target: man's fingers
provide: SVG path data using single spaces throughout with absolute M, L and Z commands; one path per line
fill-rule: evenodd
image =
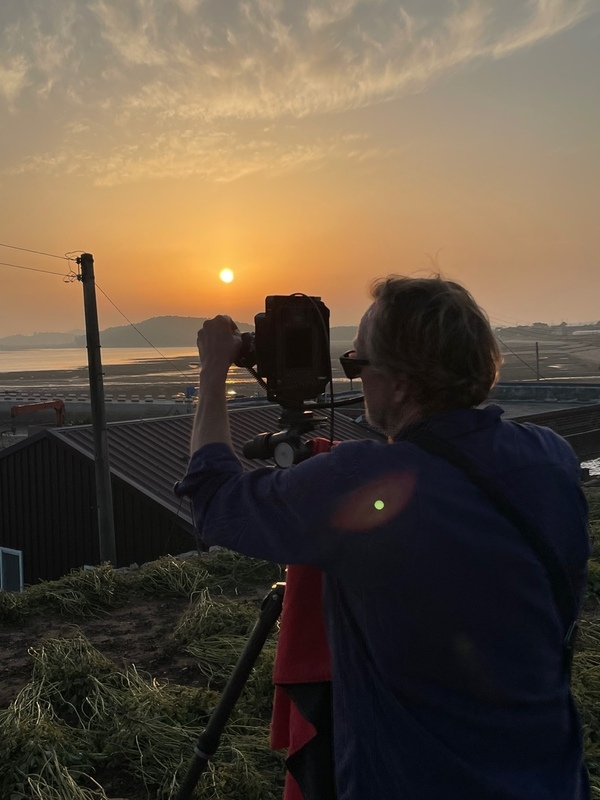
M 222 329 L 225 330 L 235 332 L 239 330 L 236 323 L 234 321 L 229 315 L 218 315 L 213 318 L 204 321 L 201 331 L 204 330 L 210 331 Z M 201 333 L 198 330 L 198 335 Z
M 230 365 L 234 361 L 241 346 L 241 334 L 236 324 L 229 315 L 218 315 L 213 318 L 205 320 L 197 335 L 197 344 L 201 360 L 216 358 L 221 361 L 226 360 Z

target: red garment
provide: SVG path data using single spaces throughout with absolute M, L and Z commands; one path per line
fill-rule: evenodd
M 289 565 L 286 574 L 286 584 L 273 677 L 275 691 L 271 727 L 271 749 L 288 749 L 288 757 L 302 748 L 316 735 L 315 727 L 305 719 L 286 693 L 284 688 L 285 684 L 312 683 L 331 680 L 331 658 L 324 625 L 322 603 L 322 576 L 320 571 L 312 566 Z M 286 778 L 284 800 L 303 800 L 303 796 L 295 780 L 288 771 Z M 330 450 L 330 442 L 324 438 L 312 439 L 313 455 Z
M 309 566 L 292 565 L 287 567 L 286 584 L 273 677 L 275 692 L 271 728 L 271 748 L 276 749 L 288 748 L 290 754 L 298 750 L 315 735 L 314 727 L 300 715 L 281 685 L 331 680 L 331 665 L 330 654 L 325 632 L 322 610 L 322 582 L 320 570 Z

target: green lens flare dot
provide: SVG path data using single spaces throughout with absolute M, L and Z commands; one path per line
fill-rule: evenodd
M 374 503 L 374 508 L 377 510 L 383 510 L 385 504 L 384 503 L 382 500 L 376 500 Z

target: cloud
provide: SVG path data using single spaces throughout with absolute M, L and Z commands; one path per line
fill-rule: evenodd
M 422 89 L 447 72 L 483 58 L 499 58 L 548 38 L 580 22 L 592 10 L 590 0 L 537 0 L 530 2 L 476 0 L 437 5 L 436 14 L 424 14 L 422 3 L 413 2 L 414 11 L 394 0 L 333 0 L 298 4 L 297 0 L 248 0 L 238 3 L 206 0 L 195 9 L 194 23 L 175 6 L 148 0 L 125 4 L 120 0 L 97 0 L 93 7 L 103 38 L 113 56 L 125 66 L 135 65 L 154 68 L 139 73 L 123 97 L 123 108 L 191 119 L 303 117 L 316 114 L 341 112 Z
M 317 3 L 311 3 L 307 11 L 307 21 L 309 29 L 314 32 L 319 31 L 326 27 L 334 24 L 349 17 L 355 9 L 357 5 L 357 0 L 332 0 L 329 4 Z
M 187 177 L 194 175 L 217 182 L 230 182 L 251 174 L 267 172 L 271 175 L 283 174 L 296 169 L 317 169 L 326 164 L 350 160 L 365 161 L 387 155 L 372 145 L 366 137 L 355 135 L 338 135 L 327 138 L 317 138 L 310 142 L 283 145 L 266 136 L 241 142 L 232 132 L 214 131 L 210 133 L 188 130 L 157 137 L 151 136 L 142 137 L 134 144 L 117 146 L 103 151 L 101 159 L 97 151 L 83 150 L 67 146 L 55 152 L 34 155 L 9 170 L 10 174 L 38 174 L 76 176 L 86 175 L 96 186 L 111 186 L 148 178 L 155 179 Z
M 28 65 L 26 59 L 21 55 L 11 59 L 3 58 L 4 63 L 0 63 L 0 94 L 7 102 L 10 107 L 27 84 L 27 79 Z
M 534 10 L 529 19 L 522 26 L 516 26 L 507 32 L 503 38 L 491 47 L 490 54 L 495 58 L 503 58 L 518 50 L 528 47 L 553 36 L 577 24 L 592 12 L 592 4 L 583 0 L 572 0 L 568 2 L 561 0 L 537 0 L 533 5 Z
M 0 8 L 0 95 L 15 113 L 28 103 L 46 104 L 74 117 L 66 134 L 74 138 L 79 122 L 81 139 L 66 158 L 63 141 L 52 155 L 31 154 L 21 164 L 28 170 L 34 163 L 79 164 L 79 169 L 100 170 L 107 155 L 121 162 L 121 175 L 137 175 L 136 160 L 166 140 L 186 142 L 186 131 L 194 125 L 200 162 L 207 146 L 240 147 L 249 134 L 244 126 L 335 115 L 423 90 L 448 73 L 485 59 L 499 59 L 549 38 L 581 22 L 594 11 L 595 0 L 427 0 L 285 0 L 44 0 L 31 0 L 25 5 L 15 0 Z M 95 150 L 89 132 L 95 129 L 122 144 Z M 301 138 L 288 143 L 291 162 L 315 145 Z M 179 165 L 193 161 L 181 145 L 173 158 Z M 272 143 L 277 164 L 284 147 L 281 140 Z M 166 172 L 168 159 L 161 156 L 159 173 Z

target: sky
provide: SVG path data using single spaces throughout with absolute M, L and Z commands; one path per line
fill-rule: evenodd
M 264 308 L 264 296 L 300 292 L 320 296 L 331 310 L 331 325 L 356 324 L 368 303 L 371 280 L 390 274 L 426 275 L 435 270 L 467 286 L 495 324 L 600 320 L 600 0 L 27 0 L 2 0 L 0 7 L 0 243 L 61 256 L 89 251 L 94 257 L 100 328 L 169 314 L 203 317 L 225 312 L 246 323 Z M 76 263 L 0 246 L 0 336 L 84 328 L 81 283 L 62 279 Z M 235 273 L 228 285 L 217 276 L 224 267 Z

